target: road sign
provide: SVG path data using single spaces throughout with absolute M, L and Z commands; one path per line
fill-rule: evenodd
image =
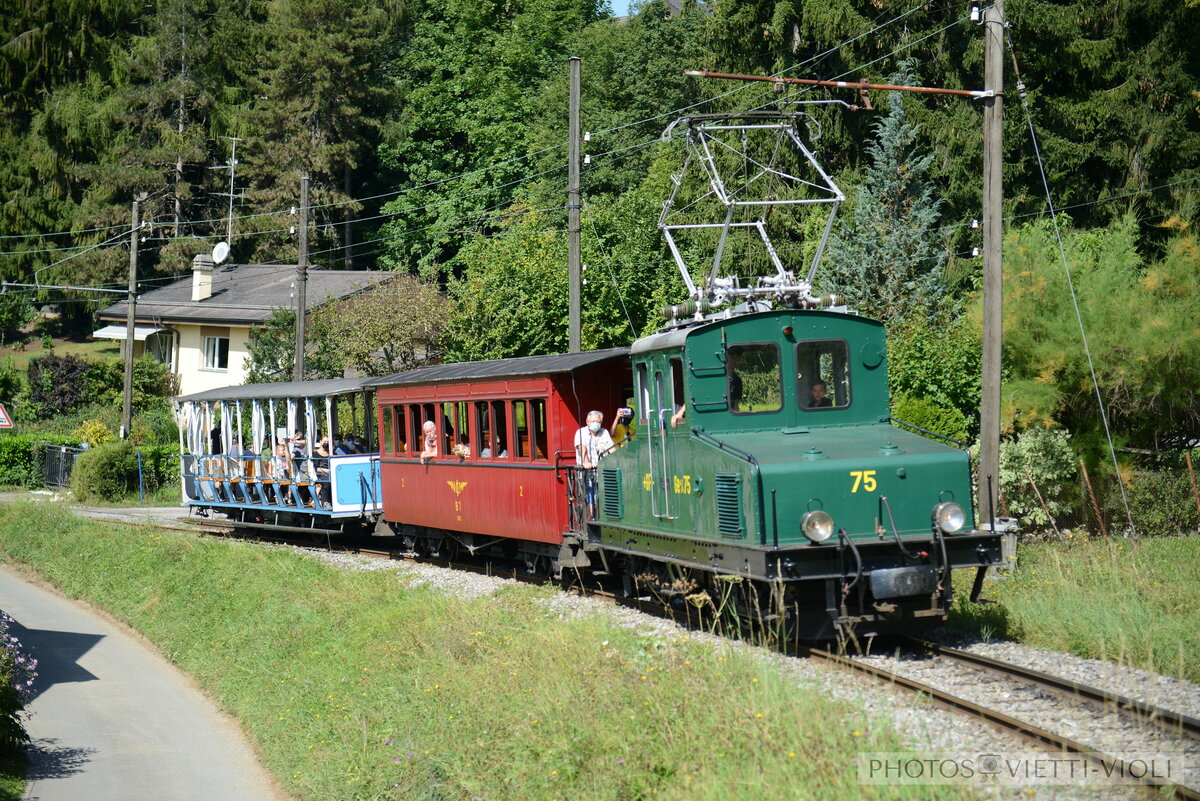
M 0 429 L 5 428 L 13 428 L 13 423 L 4 406 L 0 403 Z

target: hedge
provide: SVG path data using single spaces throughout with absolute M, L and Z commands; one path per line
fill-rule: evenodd
M 44 450 L 47 445 L 59 446 L 63 445 L 78 446 L 77 439 L 57 435 L 0 433 L 0 485 L 36 488 L 43 485 L 43 466 Z

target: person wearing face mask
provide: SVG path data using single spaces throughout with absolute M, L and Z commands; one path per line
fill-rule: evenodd
M 588 520 L 595 519 L 596 488 L 595 483 L 595 469 L 600 457 L 612 450 L 614 446 L 612 438 L 602 424 L 603 416 L 600 411 L 589 411 L 586 420 L 587 424 L 575 434 L 575 447 L 577 459 L 577 467 L 581 471 L 581 475 L 587 509 Z

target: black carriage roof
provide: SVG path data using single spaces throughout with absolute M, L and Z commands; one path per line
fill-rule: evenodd
M 370 377 L 347 378 L 306 381 L 239 385 L 208 390 L 175 399 L 178 403 L 216 401 L 319 397 L 339 395 L 362 391 L 367 383 L 376 380 Z
M 522 357 L 494 360 L 453 363 L 428 366 L 379 378 L 366 380 L 364 386 L 377 387 L 400 386 L 482 379 L 518 377 L 567 373 L 595 364 L 614 359 L 628 357 L 629 347 L 611 349 L 564 354 Z

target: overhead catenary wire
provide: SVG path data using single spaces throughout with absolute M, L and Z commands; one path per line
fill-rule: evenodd
M 1025 92 L 1020 92 L 1020 97 L 1045 194 L 1047 204 L 1056 239 L 1058 251 L 1074 310 L 1092 383 L 1105 433 L 1113 468 L 1119 476 L 1119 467 L 1107 414 L 1083 320 L 1061 231 L 1042 157 L 1039 142 Z M 1137 538 L 1137 532 L 1123 481 L 1117 481 L 1132 538 Z M 1005 40 L 1015 64 L 1016 58 L 1011 39 L 1005 30 Z

